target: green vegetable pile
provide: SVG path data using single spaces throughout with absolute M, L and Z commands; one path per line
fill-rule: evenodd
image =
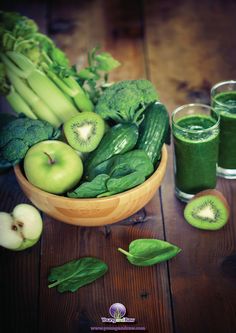
M 152 103 L 144 110 L 143 114 L 144 120 L 138 128 L 135 119 L 133 123 L 123 123 L 117 124 L 111 127 L 104 136 L 97 148 L 87 156 L 85 163 L 85 170 L 82 182 L 77 188 L 67 194 L 71 198 L 100 197 L 108 196 L 125 191 L 142 183 L 152 174 L 157 165 L 161 157 L 161 150 L 164 143 L 168 138 L 169 132 L 169 120 L 168 113 L 164 105 L 159 102 L 157 103 Z
M 89 67 L 84 69 L 79 74 L 76 70 L 75 66 L 71 66 L 65 53 L 55 46 L 54 42 L 47 36 L 39 32 L 37 24 L 32 20 L 17 13 L 9 12 L 0 12 L 0 94 L 4 95 L 14 110 L 18 113 L 24 113 L 28 118 L 46 120 L 56 128 L 72 117 L 77 115 L 78 111 L 93 111 L 94 107 L 93 101 L 98 98 L 101 89 L 96 87 L 96 83 L 101 77 L 103 72 L 105 81 L 107 81 L 107 73 L 116 67 L 120 64 L 106 53 L 97 54 L 97 48 L 92 51 L 89 55 Z
M 91 181 L 82 183 L 79 187 L 72 192 L 68 192 L 68 196 L 74 198 L 78 197 L 82 198 L 97 197 L 102 197 L 109 196 L 114 194 L 119 193 L 134 187 L 144 182 L 147 176 L 148 176 L 154 171 L 154 167 L 145 151 L 141 150 L 133 150 L 121 155 L 117 155 L 106 161 L 92 170 L 95 174 Z
M 125 80 L 109 84 L 108 79 L 109 72 L 121 64 L 108 53 L 104 52 L 99 53 L 99 48 L 94 48 L 88 55 L 88 66 L 77 71 L 76 66 L 71 66 L 69 60 L 63 51 L 59 49 L 49 37 L 39 32 L 37 24 L 32 20 L 17 13 L 7 12 L 0 12 L 0 93 L 4 95 L 14 110 L 20 117 L 4 126 L 0 135 L 0 166 L 10 166 L 22 161 L 32 146 L 49 139 L 59 139 L 78 151 L 83 159 L 80 177 L 74 177 L 75 181 L 56 192 L 42 184 L 29 172 L 30 167 L 27 163 L 25 173 L 31 183 L 45 191 L 65 195 L 72 198 L 89 198 L 109 196 L 126 191 L 142 183 L 154 172 L 161 158 L 161 152 L 163 144 L 168 141 L 169 131 L 169 117 L 166 108 L 160 101 L 155 88 L 151 82 L 145 79 Z M 58 161 L 44 151 L 52 167 Z M 63 134 L 59 137 L 61 129 Z M 60 179 L 59 175 L 54 179 Z

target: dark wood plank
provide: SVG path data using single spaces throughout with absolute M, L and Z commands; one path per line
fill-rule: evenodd
M 1 309 L 0 316 L 0 331 L 4 333 L 6 326 L 9 333 L 24 331 L 25 332 L 37 332 L 38 324 L 38 304 L 39 282 L 39 269 L 40 241 L 34 247 L 21 252 L 16 252 L 0 248 L 0 258 L 1 266 L 0 283 L 1 287 L 0 296 Z M 18 186 L 13 171 L 10 171 L 0 176 L 0 211 L 11 212 L 14 207 L 20 203 L 29 203 Z
M 172 325 L 170 299 L 166 264 L 150 268 L 139 268 L 131 266 L 117 250 L 119 246 L 127 248 L 130 241 L 137 238 L 154 237 L 164 239 L 159 193 L 143 211 L 126 221 L 108 228 L 78 228 L 60 224 L 58 222 L 48 221 L 42 244 L 42 256 L 40 306 L 40 331 L 53 330 L 57 332 L 89 332 L 91 326 L 103 326 L 100 316 L 108 316 L 109 306 L 115 302 L 121 302 L 127 307 L 128 315 L 136 318 L 135 326 L 145 326 L 149 332 L 172 332 Z M 130 21 L 123 20 L 125 13 L 122 9 L 126 2 L 110 1 L 98 1 L 86 2 L 78 1 L 66 6 L 64 2 L 52 2 L 50 18 L 50 30 L 58 45 L 67 52 L 72 62 L 84 63 L 87 50 L 100 43 L 102 48 L 111 53 L 125 65 L 112 75 L 113 80 L 145 77 L 145 64 L 143 54 L 143 39 L 140 15 L 140 8 L 132 13 L 132 7 L 128 6 Z M 97 257 L 105 261 L 109 267 L 109 271 L 104 277 L 92 284 L 81 289 L 74 294 L 59 295 L 56 290 L 48 290 L 46 278 L 50 267 L 60 264 L 72 259 L 89 255 Z M 65 32 L 58 28 L 63 20 Z
M 161 98 L 171 111 L 178 105 L 190 102 L 208 102 L 210 86 L 218 81 L 236 78 L 235 56 L 236 44 L 231 36 L 236 27 L 234 15 L 236 5 L 234 1 L 223 2 L 219 1 L 186 1 L 182 0 L 173 5 L 171 1 L 145 2 L 146 32 L 146 46 L 149 65 L 149 74 L 160 93 Z M 172 295 L 174 311 L 175 330 L 182 333 L 197 332 L 206 332 L 233 333 L 236 329 L 235 251 L 236 251 L 235 218 L 236 181 L 219 180 L 217 187 L 226 195 L 231 207 L 231 218 L 229 224 L 222 230 L 215 232 L 205 232 L 193 228 L 186 223 L 183 218 L 183 211 L 184 205 L 177 200 L 174 195 L 174 184 L 172 162 L 172 146 L 169 150 L 169 160 L 167 175 L 162 187 L 162 202 L 167 240 L 176 244 L 184 250 L 174 261 L 169 262 Z
M 0 258 L 1 266 L 0 283 L 1 287 L 0 296 L 1 309 L 0 316 L 0 332 L 7 332 L 11 333 L 22 332 L 38 332 L 39 291 L 40 283 L 39 277 L 40 273 L 40 251 L 41 243 L 40 241 L 33 247 L 21 252 L 16 252 L 7 250 L 0 248 Z M 13 170 L 0 174 L 0 211 L 4 211 L 11 212 L 14 207 L 20 203 L 31 203 L 23 194 L 17 183 Z M 46 9 L 45 4 L 34 1 L 23 1 L 19 2 L 15 1 L 3 1 L 1 9 L 19 11 L 23 14 L 35 17 L 43 30 L 45 26 L 45 21 Z M 1 97 L 0 106 L 0 112 L 5 111 L 10 112 L 10 108 L 6 102 Z

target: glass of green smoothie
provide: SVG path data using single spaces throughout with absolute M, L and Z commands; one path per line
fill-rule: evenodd
M 236 179 L 236 81 L 226 81 L 216 84 L 211 90 L 211 95 L 212 107 L 219 113 L 220 117 L 220 132 L 219 155 L 217 173 L 219 176 L 230 179 Z
M 202 104 L 187 104 L 177 108 L 172 114 L 172 130 L 174 141 L 174 161 L 175 183 L 175 193 L 178 198 L 186 202 L 190 199 L 197 193 L 205 189 L 210 189 L 215 188 L 217 178 L 216 173 L 219 143 L 219 120 L 220 118 L 217 112 L 209 106 Z

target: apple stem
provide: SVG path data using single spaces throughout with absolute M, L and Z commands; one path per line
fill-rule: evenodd
M 55 163 L 55 159 L 54 161 L 51 156 L 46 152 L 43 153 L 48 157 L 49 161 L 50 164 L 54 164 Z

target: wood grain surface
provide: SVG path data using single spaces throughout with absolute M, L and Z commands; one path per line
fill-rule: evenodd
M 169 157 L 167 173 L 160 190 L 146 207 L 131 217 L 112 226 L 91 228 L 79 227 L 60 223 L 43 214 L 44 231 L 40 242 L 32 248 L 20 253 L 0 249 L 0 301 L 1 305 L 0 320 L 0 332 L 15 333 L 22 332 L 89 333 L 93 326 L 105 326 L 101 322 L 101 316 L 109 316 L 108 309 L 112 303 L 121 302 L 127 307 L 127 316 L 137 318 L 133 327 L 145 327 L 148 333 L 236 333 L 236 327 L 236 181 L 218 179 L 217 187 L 227 198 L 231 208 L 231 217 L 227 226 L 218 232 L 208 232 L 194 229 L 183 220 L 183 205 L 175 198 L 172 159 L 172 145 L 168 149 Z M 207 0 L 203 2 L 195 0 L 168 0 L 150 1 L 119 0 L 33 1 L 2 1 L 2 8 L 16 10 L 35 19 L 43 31 L 48 33 L 78 66 L 85 66 L 87 51 L 98 44 L 121 62 L 123 66 L 112 73 L 111 80 L 149 78 L 155 85 L 161 98 L 171 113 L 177 105 L 192 102 L 209 102 L 209 91 L 211 86 L 219 81 L 236 78 L 236 38 L 235 1 Z M 104 277 L 74 293 L 61 294 L 47 287 L 47 278 L 50 268 L 75 258 L 92 255 L 103 260 L 109 265 L 109 271 Z M 164 239 L 181 247 L 182 251 L 177 257 L 166 263 L 144 268 L 134 267 L 117 251 L 118 247 L 128 248 L 129 242 L 138 238 L 153 238 Z M 14 174 L 11 170 L 0 176 L 0 211 L 10 211 L 18 203 L 28 201 L 17 184 Z M 5 104 L 1 100 L 1 110 L 5 110 Z

